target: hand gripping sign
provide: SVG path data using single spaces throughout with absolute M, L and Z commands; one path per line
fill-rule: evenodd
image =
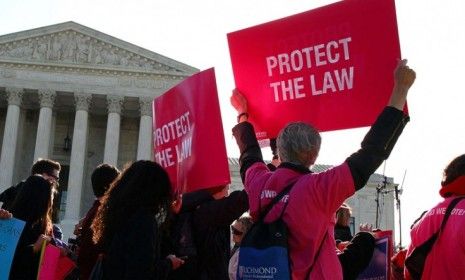
M 154 122 L 153 137 L 155 160 L 167 170 L 175 191 L 183 193 L 206 188 L 229 184 L 230 177 L 217 91 L 214 69 L 212 68 L 193 75 L 155 99 L 153 104 L 154 116 Z
M 400 51 L 395 11 L 394 0 L 346 0 L 299 14 L 228 34 L 230 53 L 236 86 L 246 97 L 248 101 L 250 116 L 249 120 L 253 123 L 258 139 L 275 138 L 282 127 L 292 121 L 304 121 L 312 124 L 322 131 L 360 127 L 371 125 L 382 108 L 387 104 L 393 85 L 393 71 L 400 56 Z

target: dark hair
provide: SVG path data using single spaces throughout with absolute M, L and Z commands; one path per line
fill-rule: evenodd
M 336 224 L 343 226 L 348 226 L 346 225 L 350 224 L 349 219 L 352 214 L 352 210 L 348 204 L 344 203 L 338 208 L 338 209 L 336 212 Z
M 160 165 L 152 161 L 142 160 L 135 162 L 125 169 L 115 182 L 111 185 L 109 190 L 105 193 L 101 204 L 91 227 L 94 233 L 93 237 L 93 241 L 106 249 L 113 236 L 136 211 L 142 210 L 151 212 L 154 217 L 157 216 L 163 220 L 168 214 L 173 197 L 170 181 L 167 173 Z
M 465 154 L 464 154 L 457 157 L 448 164 L 444 171 L 444 178 L 441 184 L 443 186 L 449 184 L 459 177 L 465 175 Z
M 101 164 L 95 168 L 91 176 L 92 187 L 93 189 L 94 195 L 98 198 L 102 197 L 106 191 L 110 186 L 110 184 L 119 176 L 120 172 L 117 168 L 111 165 L 107 164 Z
M 40 159 L 40 158 L 32 165 L 31 170 L 31 175 L 47 173 L 45 174 L 52 174 L 54 170 L 60 171 L 61 167 L 59 163 L 55 161 L 48 159 Z
M 51 216 L 53 186 L 40 175 L 32 175 L 25 180 L 12 206 L 11 211 L 14 217 L 24 221 L 31 226 L 39 225 L 39 226 L 44 234 L 50 232 L 52 228 Z

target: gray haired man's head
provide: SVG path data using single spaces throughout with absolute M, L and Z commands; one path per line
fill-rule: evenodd
M 315 161 L 319 151 L 321 143 L 321 137 L 317 129 L 303 122 L 289 123 L 285 128 L 283 128 L 280 132 L 277 139 L 277 148 L 279 156 L 282 162 L 289 162 L 303 165 L 309 168 Z

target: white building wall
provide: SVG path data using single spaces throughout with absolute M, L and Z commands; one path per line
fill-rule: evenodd
M 4 132 L 6 118 L 7 110 L 6 108 L 0 108 L 0 135 L 2 135 L 3 136 Z M 0 138 L 0 151 L 1 151 L 3 139 L 3 137 L 1 137 Z
M 135 160 L 137 155 L 138 138 L 139 130 L 139 118 L 121 117 L 121 124 L 120 139 L 118 161 L 118 168 L 122 169 L 121 168 L 127 163 Z
M 87 146 L 86 165 L 84 173 L 84 177 L 82 191 L 82 195 L 80 211 L 80 215 L 83 216 L 92 205 L 94 197 L 91 185 L 91 175 L 96 166 L 103 163 L 103 158 L 105 141 L 106 129 L 106 124 L 107 120 L 106 115 L 101 115 L 89 114 L 89 122 L 88 139 Z

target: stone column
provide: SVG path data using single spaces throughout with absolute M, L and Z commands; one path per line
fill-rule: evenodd
M 151 160 L 153 155 L 152 146 L 152 104 L 153 98 L 139 98 L 140 110 L 140 115 L 141 113 L 139 132 L 138 144 L 137 155 L 137 160 Z
M 124 97 L 120 96 L 107 96 L 108 115 L 105 144 L 104 153 L 104 162 L 112 165 L 117 166 L 118 160 L 119 141 L 120 133 L 121 109 L 124 99 Z
M 49 158 L 50 142 L 52 122 L 52 110 L 56 94 L 53 90 L 44 89 L 46 90 L 39 90 L 38 92 L 40 103 L 40 110 L 38 126 L 36 140 L 34 158 L 34 162 L 39 158 Z
M 0 161 L 0 192 L 12 185 L 16 151 L 19 119 L 20 115 L 20 107 L 23 95 L 23 89 L 15 88 L 6 88 L 8 104 L 7 114 L 5 124 L 2 146 Z
M 80 216 L 81 193 L 82 193 L 84 169 L 85 165 L 88 127 L 88 111 L 91 100 L 91 94 L 79 93 L 75 93 L 76 112 L 74 125 L 70 166 L 68 184 L 66 208 L 64 226 L 68 232 L 68 227 L 72 226 L 79 220 Z

